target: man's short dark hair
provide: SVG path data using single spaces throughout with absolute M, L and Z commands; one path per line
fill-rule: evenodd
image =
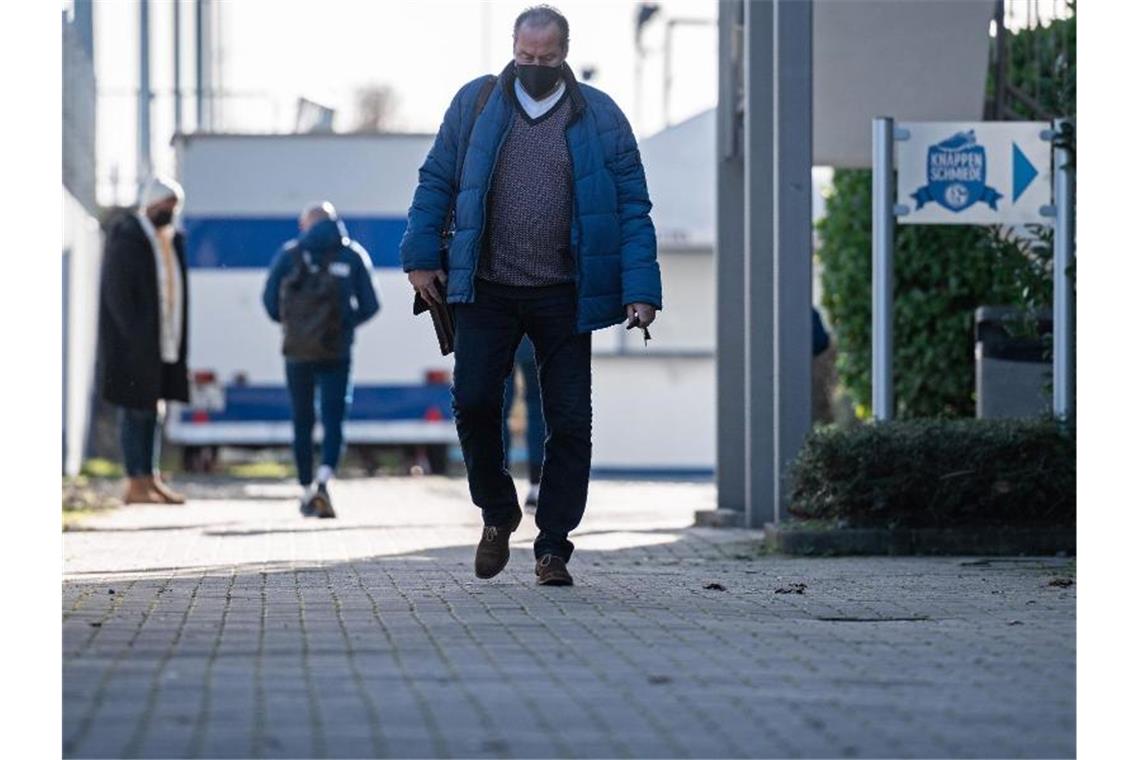
M 517 16 L 514 26 L 514 37 L 517 41 L 518 30 L 524 25 L 540 28 L 553 24 L 557 26 L 561 35 L 562 47 L 564 52 L 568 50 L 569 36 L 569 25 L 567 19 L 558 9 L 546 4 L 542 4 L 527 8 Z

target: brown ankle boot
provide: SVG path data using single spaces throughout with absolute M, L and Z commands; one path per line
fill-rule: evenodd
M 572 577 L 567 570 L 565 561 L 561 558 L 549 553 L 537 561 L 535 570 L 538 585 L 561 586 L 569 586 L 573 585 Z
M 518 527 L 522 518 L 521 508 L 508 524 L 497 526 L 484 526 L 482 537 L 476 548 L 475 565 L 475 575 L 481 579 L 488 579 L 493 577 L 503 570 L 508 563 L 510 554 L 509 547 L 510 536 Z
M 159 496 L 163 503 L 172 504 L 184 504 L 186 500 L 184 496 L 170 488 L 167 484 L 163 482 L 159 476 L 155 475 L 150 480 L 150 486 Z
M 132 477 L 128 479 L 127 489 L 123 498 L 124 504 L 136 504 L 163 503 L 162 496 L 157 490 L 153 488 L 149 477 Z

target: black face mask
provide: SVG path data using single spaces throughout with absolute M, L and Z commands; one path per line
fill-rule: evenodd
M 548 94 L 553 90 L 562 74 L 562 66 L 550 66 L 531 64 L 516 64 L 516 75 L 524 90 L 532 97 L 537 99 Z
M 172 223 L 173 217 L 173 210 L 161 210 L 148 215 L 152 223 L 157 228 L 163 227 Z

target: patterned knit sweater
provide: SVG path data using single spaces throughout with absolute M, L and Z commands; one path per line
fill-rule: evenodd
M 516 286 L 543 286 L 576 281 L 576 268 L 569 242 L 573 211 L 573 173 L 564 132 L 572 111 L 565 94 L 558 103 L 536 120 L 528 118 L 517 104 L 513 122 L 503 144 L 494 171 L 488 201 L 487 233 L 476 276 L 489 281 Z

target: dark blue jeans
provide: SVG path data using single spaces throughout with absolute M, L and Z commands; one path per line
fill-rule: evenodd
M 143 409 L 127 407 L 119 407 L 120 442 L 123 450 L 124 466 L 128 477 L 145 477 L 154 474 L 158 469 L 160 435 L 157 430 L 158 425 L 157 408 Z
M 286 361 L 286 377 L 291 400 L 293 420 L 293 449 L 298 478 L 302 485 L 307 486 L 313 481 L 313 431 L 315 423 L 315 395 L 319 388 L 320 416 L 323 431 L 321 463 L 335 470 L 343 449 L 343 424 L 347 409 L 351 402 L 350 360 L 344 359 L 336 361 Z
M 478 280 L 475 303 L 455 305 L 456 329 L 453 406 L 473 502 L 482 510 L 484 525 L 505 525 L 519 510 L 518 494 L 506 466 L 502 435 L 504 383 L 512 369 L 516 350 L 525 333 L 535 347 L 543 412 L 547 429 L 536 520 L 540 532 L 534 546 L 536 558 L 549 552 L 568 560 L 574 548 L 567 535 L 582 521 L 587 496 L 591 451 L 591 335 L 576 333 L 577 296 L 573 285 L 533 288 L 505 286 Z
M 529 338 L 524 337 L 520 343 L 515 355 L 515 364 L 522 374 L 523 379 L 527 421 L 526 428 L 527 457 L 530 484 L 539 484 L 541 476 L 544 444 L 546 432 L 543 416 L 537 364 L 533 345 Z M 507 421 L 516 393 L 514 372 L 512 371 L 506 382 L 504 401 L 504 455 L 509 471 L 510 461 L 511 439 Z

